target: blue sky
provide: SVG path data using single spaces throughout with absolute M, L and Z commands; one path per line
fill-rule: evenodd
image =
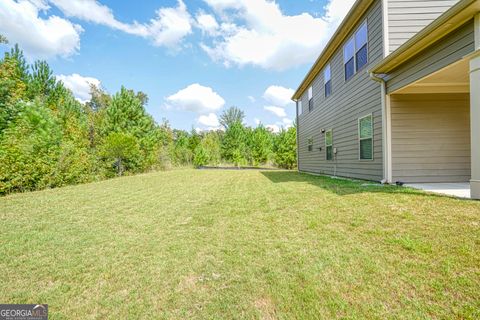
M 110 93 L 116 92 L 122 86 L 147 93 L 150 99 L 147 109 L 157 121 L 167 118 L 173 127 L 188 130 L 192 128 L 213 129 L 218 126 L 217 117 L 227 107 L 234 105 L 246 111 L 246 124 L 254 126 L 259 121 L 275 130 L 282 126 L 289 126 L 295 114 L 295 108 L 289 98 L 304 76 L 352 4 L 354 0 L 297 0 L 293 1 L 239 0 L 98 1 L 94 0 L 2 0 L 0 4 L 0 33 L 6 35 L 11 43 L 19 43 L 31 60 L 40 58 L 48 61 L 58 77 L 83 101 L 88 99 L 88 83 L 100 84 Z

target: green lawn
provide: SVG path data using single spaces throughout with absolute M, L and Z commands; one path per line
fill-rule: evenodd
M 49 303 L 50 319 L 138 318 L 149 319 L 413 319 L 480 319 L 480 202 L 458 200 L 395 187 L 363 186 L 364 182 L 353 182 L 282 171 L 218 171 L 174 170 L 52 190 L 0 197 L 0 303 Z

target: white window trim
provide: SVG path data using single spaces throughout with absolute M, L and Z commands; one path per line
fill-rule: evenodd
M 302 115 L 303 111 L 302 101 L 300 100 L 298 100 L 297 103 L 297 117 L 301 115 Z
M 356 32 L 348 39 L 343 47 L 343 65 L 344 81 L 347 82 L 351 79 L 353 78 L 356 73 L 356 61 L 355 56 L 356 52 L 355 35 Z M 353 57 L 349 60 L 347 61 L 345 61 L 345 49 L 348 43 L 353 40 L 353 49 L 354 49 L 353 53 Z M 351 77 L 347 79 L 346 75 L 346 71 L 345 67 L 348 61 L 352 60 L 353 58 L 353 64 L 354 72 Z
M 373 161 L 374 159 L 374 118 L 372 113 L 369 114 L 362 117 L 358 118 L 358 157 L 359 161 Z M 366 140 L 368 139 L 372 139 L 372 155 L 371 159 L 362 159 L 361 156 L 361 142 L 362 140 Z M 361 134 L 360 129 L 361 131 L 360 121 L 364 119 L 370 117 L 372 118 L 371 124 L 372 128 L 371 133 L 371 137 L 369 138 L 361 138 Z
M 369 30 L 368 19 L 366 19 L 361 23 L 360 23 L 358 27 L 355 31 L 350 38 L 348 38 L 343 47 L 343 63 L 344 81 L 347 82 L 355 76 L 360 70 L 357 70 L 357 66 L 356 55 L 358 51 L 356 47 L 356 41 L 355 37 L 357 33 L 363 25 L 366 25 L 367 29 L 367 41 L 366 45 L 367 51 L 367 63 L 362 69 L 368 66 L 369 62 L 368 58 L 369 52 L 369 45 L 368 47 L 369 41 Z M 346 63 L 345 58 L 345 53 L 344 55 L 346 44 L 352 40 L 353 39 L 354 52 L 353 55 L 354 72 L 351 77 L 347 79 L 346 77 L 345 68 Z
M 308 111 L 311 112 L 312 112 L 314 108 L 313 101 L 313 86 L 310 86 L 308 90 Z
M 325 131 L 325 160 L 328 161 L 332 161 L 334 160 L 333 147 L 333 129 L 330 129 Z M 327 149 L 328 147 L 332 147 L 332 159 L 328 159 L 327 153 Z M 327 143 L 327 133 L 331 133 L 332 141 L 332 142 L 329 146 Z
M 357 70 L 357 65 L 356 56 L 358 52 L 361 48 L 356 48 L 356 39 L 354 39 L 355 52 L 354 56 L 355 66 L 355 74 L 368 66 L 369 62 L 368 56 L 369 54 L 369 28 L 367 19 L 365 19 L 359 26 L 356 31 L 354 35 L 355 36 L 364 24 L 366 26 L 367 30 L 366 37 L 366 41 L 367 59 L 367 63 L 359 70 Z
M 333 90 L 332 85 L 331 65 L 330 63 L 325 67 L 324 72 L 324 98 L 329 98 L 332 94 L 333 93 L 332 90 Z M 330 83 L 330 93 L 327 97 L 326 92 L 326 86 L 327 82 L 331 82 Z M 330 79 L 327 81 L 326 80 L 325 73 L 328 68 L 330 72 Z

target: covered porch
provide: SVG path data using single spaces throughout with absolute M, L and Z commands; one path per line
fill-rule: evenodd
M 468 183 L 471 178 L 471 132 L 469 64 L 468 58 L 459 61 L 389 94 L 390 106 L 391 140 L 391 166 L 393 183 L 417 184 L 422 183 Z
M 479 53 L 469 55 L 443 68 L 388 94 L 391 150 L 391 178 L 393 183 L 401 183 L 411 187 L 431 192 L 464 198 L 480 199 L 480 141 L 480 102 L 477 97 L 480 87 L 479 76 L 475 74 L 478 70 Z
M 385 93 L 384 110 L 384 173 L 386 182 L 397 183 L 428 191 L 466 198 L 480 199 L 480 1 L 465 1 L 460 2 L 431 25 L 427 27 L 390 55 L 371 70 L 373 78 L 381 79 Z

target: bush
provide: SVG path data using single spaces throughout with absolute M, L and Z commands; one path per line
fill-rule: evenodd
M 172 166 L 172 164 L 171 157 L 172 159 L 171 151 L 168 146 L 162 146 L 158 149 L 157 156 L 157 164 L 156 168 L 163 171 L 170 170 Z
M 61 181 L 55 180 L 54 172 L 57 165 L 61 152 L 61 129 L 52 112 L 41 104 L 35 103 L 33 104 L 27 104 L 22 107 L 23 111 L 14 119 L 4 131 L 1 137 L 0 148 L 0 161 L 1 165 L 0 176 L 0 193 L 5 193 L 17 191 L 25 191 L 39 189 L 61 185 Z
M 211 131 L 206 133 L 203 138 L 201 142 L 202 147 L 205 151 L 208 158 L 208 164 L 216 166 L 220 164 L 221 160 L 221 145 L 219 133 L 215 131 Z
M 221 149 L 223 158 L 227 161 L 232 163 L 237 166 L 243 165 L 247 163 L 247 138 L 244 126 L 239 122 L 235 122 L 229 126 L 225 133 L 222 143 Z
M 195 151 L 195 155 L 194 157 L 193 164 L 197 167 L 199 167 L 207 165 L 209 162 L 209 157 L 206 150 L 205 149 L 202 144 L 200 144 L 196 147 Z
M 110 166 L 110 168 L 115 168 L 117 175 L 122 176 L 125 171 L 130 171 L 134 172 L 139 169 L 140 155 L 140 149 L 137 140 L 133 135 L 121 132 L 112 132 L 105 140 L 102 146 L 101 155 Z
M 272 154 L 273 150 L 273 134 L 269 131 L 262 125 L 261 125 L 256 128 L 252 130 L 249 130 L 249 155 L 250 163 L 255 166 L 266 164 L 270 158 Z
M 282 129 L 280 133 L 275 137 L 274 150 L 275 155 L 274 159 L 277 166 L 281 168 L 288 169 L 292 169 L 296 167 L 297 160 L 296 157 L 296 128 L 292 127 L 287 130 Z
M 61 144 L 59 156 L 52 175 L 52 187 L 55 183 L 57 186 L 89 182 L 95 180 L 102 175 L 99 169 L 96 165 L 96 158 L 91 154 L 86 146 L 80 146 L 71 141 L 65 141 Z

